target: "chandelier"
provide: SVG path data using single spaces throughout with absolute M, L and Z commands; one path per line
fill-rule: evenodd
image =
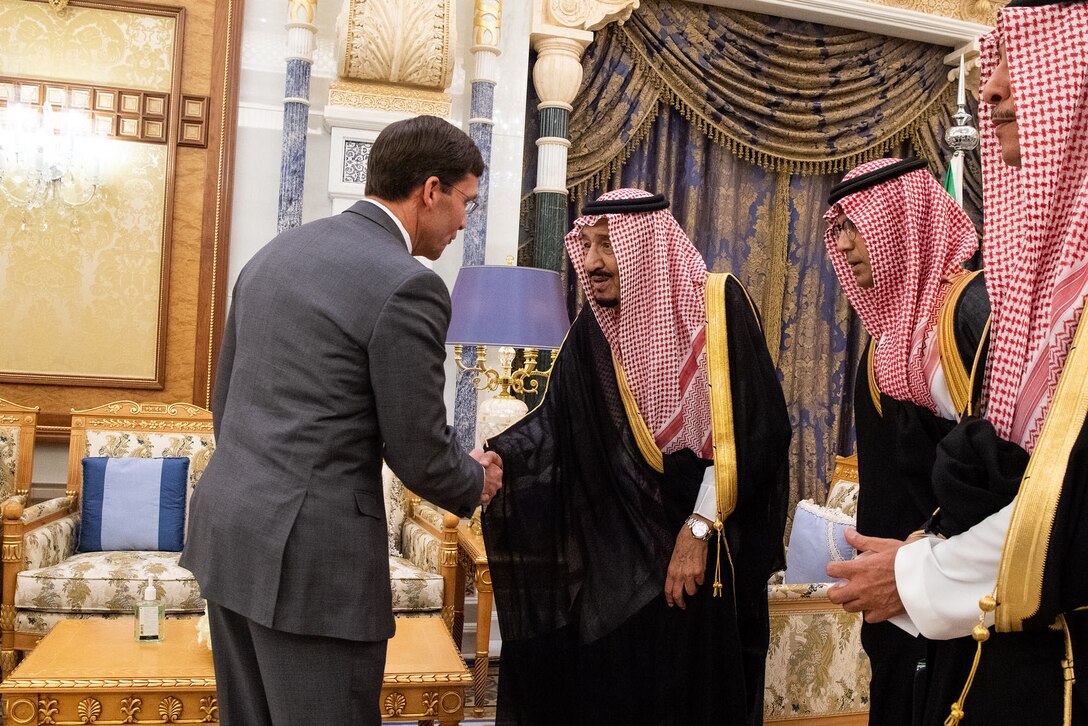
M 45 102 L 39 106 L 15 101 L 14 94 L 0 110 L 0 197 L 23 211 L 20 231 L 25 232 L 35 221 L 39 231 L 46 231 L 52 218 L 68 219 L 73 232 L 79 234 L 79 218 L 73 211 L 90 203 L 100 192 L 101 139 L 92 131 L 92 118 L 86 110 L 67 108 L 64 103 Z

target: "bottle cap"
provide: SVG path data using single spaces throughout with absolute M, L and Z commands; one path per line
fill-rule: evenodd
M 153 580 L 152 576 L 148 576 L 147 585 L 143 591 L 143 601 L 155 601 L 157 597 L 156 591 L 153 585 Z

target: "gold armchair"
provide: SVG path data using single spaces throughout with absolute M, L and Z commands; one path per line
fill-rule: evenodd
M 205 607 L 192 574 L 177 564 L 179 552 L 77 552 L 84 456 L 133 457 L 184 456 L 190 459 L 186 502 L 214 451 L 211 412 L 191 404 L 138 403 L 121 401 L 73 413 L 72 420 L 66 495 L 29 507 L 25 495 L 12 496 L 3 503 L 3 571 L 2 666 L 5 677 L 15 665 L 17 652 L 31 650 L 60 619 L 115 618 L 128 616 L 149 574 L 161 585 L 168 618 L 200 617 Z
M 0 398 L 0 502 L 14 495 L 28 496 L 30 490 L 38 407 L 27 407 Z

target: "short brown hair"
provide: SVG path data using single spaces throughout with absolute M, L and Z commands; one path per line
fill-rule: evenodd
M 434 116 L 425 115 L 392 123 L 381 132 L 374 143 L 368 159 L 365 194 L 390 201 L 399 201 L 405 199 L 431 176 L 436 176 L 444 186 L 451 186 L 470 173 L 477 177 L 483 175 L 484 163 L 480 151 L 469 136 L 445 120 Z

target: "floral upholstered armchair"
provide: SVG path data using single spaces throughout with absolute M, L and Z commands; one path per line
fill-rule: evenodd
M 448 629 L 452 629 L 457 591 L 457 527 L 460 521 L 455 515 L 440 512 L 409 491 L 388 467 L 383 467 L 383 482 L 388 534 L 390 572 L 394 615 L 398 617 L 442 617 Z
M 60 619 L 113 618 L 130 616 L 149 574 L 153 577 L 169 618 L 199 617 L 206 609 L 192 574 L 178 565 L 179 552 L 149 551 L 111 551 L 77 552 L 80 531 L 84 457 L 188 457 L 189 465 L 185 490 L 185 507 L 214 450 L 211 412 L 191 404 L 138 403 L 122 401 L 74 413 L 72 419 L 66 495 L 28 507 L 26 495 L 11 496 L 3 504 L 3 672 L 5 677 L 15 665 L 17 652 L 30 650 Z
M 789 724 L 795 726 L 835 723 L 844 726 L 862 726 L 868 722 L 868 695 L 870 667 L 861 645 L 860 634 L 861 614 L 845 612 L 841 606 L 832 604 L 827 597 L 830 581 L 783 585 L 781 572 L 769 584 L 770 647 L 768 652 L 764 698 L 765 722 Z M 856 517 L 858 486 L 856 457 L 838 457 L 826 506 L 852 520 Z
M 35 434 L 39 407 L 27 407 L 0 398 L 0 502 L 14 495 L 28 495 L 30 490 Z

